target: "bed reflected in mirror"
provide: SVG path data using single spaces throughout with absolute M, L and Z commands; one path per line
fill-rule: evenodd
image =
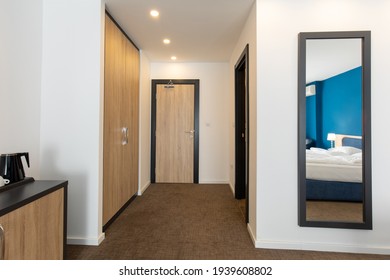
M 371 174 L 370 117 L 369 87 L 370 83 L 369 42 L 369 31 L 360 32 L 331 32 L 299 33 L 299 75 L 298 79 L 299 97 L 299 133 L 298 145 L 299 225 L 307 226 L 353 228 L 372 229 L 371 214 Z
M 309 221 L 327 221 L 352 222 L 363 223 L 363 195 L 362 172 L 362 159 L 361 136 L 334 134 L 336 140 L 328 140 L 336 143 L 334 147 L 329 148 L 319 147 L 312 147 L 306 150 L 306 219 Z

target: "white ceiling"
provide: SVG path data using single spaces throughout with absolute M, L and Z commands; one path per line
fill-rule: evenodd
M 347 71 L 362 65 L 362 39 L 311 39 L 306 41 L 306 84 L 315 81 L 320 81 Z
M 132 40 L 149 58 L 153 62 L 169 62 L 171 56 L 177 56 L 177 62 L 224 62 L 229 61 L 231 54 L 255 0 L 138 0 L 106 0 L 106 8 Z M 148 13 L 153 9 L 157 9 L 160 13 L 159 19 L 152 18 Z M 165 37 L 171 40 L 171 45 L 164 45 L 162 41 Z

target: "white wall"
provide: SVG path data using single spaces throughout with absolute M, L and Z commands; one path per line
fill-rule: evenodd
M 76 0 L 43 0 L 43 45 L 42 68 L 41 123 L 41 179 L 64 179 L 69 180 L 68 194 L 68 243 L 83 244 L 97 245 L 103 238 L 101 216 L 102 184 L 102 135 L 103 65 L 103 38 L 104 6 L 101 1 L 91 0 L 80 1 Z
M 199 152 L 199 183 L 227 183 L 229 180 L 229 88 L 229 80 L 228 63 L 151 63 L 151 79 L 200 79 L 200 92 L 199 125 L 200 129 Z
M 31 169 L 25 165 L 26 176 L 34 177 L 35 179 L 39 179 L 39 171 L 40 161 L 39 157 L 40 137 L 40 106 L 41 84 L 41 62 L 42 56 L 41 52 L 42 40 L 42 0 L 33 1 L 29 0 L 1 1 L 0 18 L 0 109 L 1 121 L 0 144 L 0 154 L 6 153 L 25 152 L 29 152 L 30 157 Z
M 232 54 L 229 67 L 230 87 L 229 103 L 230 108 L 229 131 L 230 144 L 229 148 L 230 154 L 229 163 L 230 161 L 230 173 L 229 180 L 232 187 L 234 190 L 235 182 L 235 101 L 235 66 L 243 51 L 246 45 L 249 45 L 249 101 L 249 170 L 249 230 L 251 233 L 252 237 L 256 235 L 256 200 L 257 186 L 256 182 L 257 178 L 256 169 L 257 131 L 257 108 L 256 104 L 257 96 L 257 53 L 256 30 L 256 4 L 254 4 L 238 41 Z
M 226 139 L 232 139 L 233 114 L 232 67 L 248 41 L 250 46 L 250 81 L 251 147 L 250 170 L 250 190 L 255 194 L 256 204 L 251 201 L 249 228 L 255 239 L 255 247 L 309 249 L 360 252 L 389 253 L 390 234 L 390 192 L 387 181 L 390 134 L 387 127 L 390 85 L 387 81 L 387 72 L 383 70 L 390 68 L 390 38 L 386 36 L 390 2 L 386 0 L 369 1 L 361 0 L 317 0 L 257 0 L 256 12 L 252 11 L 229 63 L 152 63 L 149 70 L 152 79 L 200 79 L 200 182 L 234 182 L 229 164 L 235 163 L 231 156 L 233 144 Z M 1 112 L 11 123 L 3 122 L 0 140 L 0 152 L 27 151 L 31 153 L 32 168 L 26 174 L 43 179 L 69 179 L 68 234 L 70 243 L 98 244 L 104 236 L 101 231 L 102 155 L 102 108 L 103 86 L 102 31 L 104 7 L 102 1 L 54 0 L 14 0 L 2 2 L 0 13 L 0 33 L 2 40 L 0 47 L 0 96 Z M 297 219 L 297 33 L 305 31 L 335 31 L 341 30 L 372 30 L 372 148 L 373 230 L 359 230 L 308 228 L 298 227 Z M 141 148 L 141 187 L 148 182 L 148 151 L 146 142 Z M 148 114 L 148 96 L 143 96 L 149 89 L 146 74 L 141 82 L 141 119 Z M 141 125 L 141 139 L 145 139 L 149 126 L 146 119 Z M 146 58 L 142 65 L 147 70 Z
M 390 104 L 390 86 L 386 69 L 390 69 L 390 57 L 388 53 L 390 46 L 390 39 L 388 35 L 388 17 L 390 9 L 390 2 L 386 0 L 371 1 L 357 0 L 334 1 L 324 0 L 319 1 L 305 0 L 257 0 L 257 27 L 258 49 L 257 66 L 258 94 L 257 105 L 258 111 L 257 166 L 258 182 L 256 247 L 309 249 L 360 252 L 389 253 L 390 235 L 390 189 L 388 185 L 389 148 L 390 134 L 388 128 L 388 104 Z M 307 228 L 298 226 L 297 181 L 297 49 L 299 32 L 320 31 L 347 31 L 350 30 L 372 30 L 372 184 L 373 206 L 373 230 L 362 230 Z M 271 137 L 260 137 L 266 135 Z
M 137 194 L 141 195 L 146 188 L 150 185 L 150 161 L 151 147 L 150 149 L 151 141 L 151 88 L 150 73 L 151 69 L 149 60 L 142 50 L 140 52 L 140 119 L 140 127 L 139 131 L 140 135 L 139 160 L 139 184 L 140 188 Z

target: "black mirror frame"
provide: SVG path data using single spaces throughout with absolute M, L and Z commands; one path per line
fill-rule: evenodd
M 342 31 L 340 32 L 303 32 L 298 34 L 298 224 L 302 227 L 346 228 L 351 229 L 363 229 L 372 230 L 372 218 L 371 157 L 371 31 Z M 363 223 L 346 222 L 324 221 L 308 221 L 306 218 L 306 149 L 305 141 L 306 137 L 306 96 L 305 92 L 306 84 L 306 40 L 311 39 L 362 39 L 362 67 L 363 71 L 362 84 L 362 126 L 363 163 L 363 180 L 364 186 L 363 209 Z

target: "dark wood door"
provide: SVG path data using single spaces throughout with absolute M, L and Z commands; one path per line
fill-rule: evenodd
M 245 204 L 246 222 L 249 222 L 249 146 L 249 88 L 248 90 L 249 82 L 249 66 L 248 64 L 249 46 L 247 45 L 240 57 L 235 67 L 235 199 L 246 199 Z

